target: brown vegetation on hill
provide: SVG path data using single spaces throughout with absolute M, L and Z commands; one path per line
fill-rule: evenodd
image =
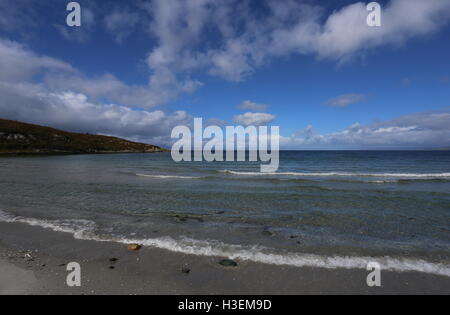
M 163 152 L 165 150 L 157 146 L 146 144 L 133 142 L 119 138 L 100 135 L 83 134 L 67 132 L 48 127 L 41 126 L 13 121 L 0 119 L 0 154 L 82 154 L 105 153 L 127 153 L 150 152 Z

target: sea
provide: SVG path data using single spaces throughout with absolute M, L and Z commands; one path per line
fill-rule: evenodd
M 186 254 L 220 257 L 278 265 L 304 267 L 366 269 L 368 262 L 378 262 L 385 270 L 423 272 L 450 277 L 450 151 L 281 151 L 280 156 L 280 167 L 277 173 L 261 174 L 259 162 L 173 162 L 170 153 L 144 154 L 77 155 L 19 157 L 0 157 L 0 221 L 22 223 L 71 234 L 76 238 L 106 242 L 135 243 Z

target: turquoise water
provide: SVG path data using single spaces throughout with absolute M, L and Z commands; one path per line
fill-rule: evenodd
M 448 263 L 450 259 L 450 152 L 281 152 L 280 168 L 277 174 L 259 174 L 259 163 L 208 163 L 202 162 L 174 163 L 169 154 L 93 155 L 0 158 L 0 208 L 3 220 L 15 220 L 70 232 L 79 237 L 88 235 L 103 238 L 148 240 L 149 244 L 157 246 L 161 240 L 180 250 L 194 242 L 199 252 L 219 246 L 232 256 L 232 252 L 243 248 L 252 249 L 256 252 L 265 250 L 277 255 L 308 253 L 318 255 L 352 257 L 375 256 L 405 257 L 439 263 Z

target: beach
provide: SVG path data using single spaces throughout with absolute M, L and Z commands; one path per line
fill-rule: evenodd
M 115 294 L 157 294 L 193 295 L 226 294 L 232 295 L 325 294 L 448 294 L 450 290 L 450 278 L 418 272 L 398 272 L 382 271 L 382 286 L 370 288 L 365 282 L 369 271 L 352 269 L 334 269 L 282 266 L 237 260 L 237 267 L 225 267 L 219 264 L 223 257 L 211 257 L 181 254 L 151 247 L 145 247 L 135 252 L 129 251 L 126 245 L 112 242 L 102 242 L 83 240 L 77 240 L 71 235 L 21 223 L 0 223 L 0 294 L 81 294 L 92 295 Z M 78 262 L 81 267 L 81 287 L 67 287 L 66 278 L 69 273 L 65 268 L 69 262 Z
M 151 155 L 141 154 L 0 158 L 0 294 L 212 294 L 446 294 L 450 293 L 450 230 L 449 221 L 450 153 L 441 152 L 281 152 L 282 167 L 278 173 L 259 174 L 258 165 L 217 163 L 174 163 L 167 153 Z M 82 287 L 67 287 L 68 264 L 77 262 L 81 266 Z M 366 267 L 371 263 L 378 263 L 381 269 L 381 287 L 369 287 L 366 280 L 370 272 Z M 128 251 L 128 244 L 143 245 L 139 251 Z

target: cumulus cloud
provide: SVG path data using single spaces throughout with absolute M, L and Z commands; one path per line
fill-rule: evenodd
M 51 90 L 60 91 L 68 90 L 74 92 L 84 94 L 96 100 L 104 100 L 130 106 L 148 108 L 163 104 L 177 97 L 178 93 L 191 93 L 201 86 L 200 82 L 191 80 L 182 82 L 176 80 L 171 73 L 159 74 L 158 79 L 154 78 L 146 85 L 129 85 L 110 74 L 94 77 L 87 77 L 67 63 L 47 56 L 41 56 L 31 51 L 16 42 L 0 39 L 0 79 L 9 82 L 20 82 L 29 81 L 39 76 L 40 80 Z
M 401 45 L 412 38 L 429 34 L 436 31 L 450 19 L 450 3 L 446 0 L 391 0 L 383 9 L 383 26 L 379 28 L 370 27 L 365 23 L 368 13 L 365 3 L 361 2 L 346 6 L 326 16 L 325 10 L 320 6 L 292 0 L 282 1 L 263 1 L 264 13 L 252 10 L 250 1 L 222 0 L 207 0 L 193 1 L 174 0 L 149 2 L 146 7 L 152 19 L 150 31 L 158 40 L 158 45 L 150 53 L 147 64 L 157 73 L 163 69 L 174 74 L 203 70 L 212 75 L 236 82 L 244 80 L 259 67 L 274 58 L 296 54 L 308 54 L 341 62 L 348 60 L 354 56 L 384 45 Z
M 74 73 L 76 70 L 66 63 L 53 58 L 45 56 L 40 56 L 26 49 L 21 44 L 7 40 L 0 39 L 0 81 L 20 82 L 25 80 L 29 80 L 36 75 L 44 73 L 52 73 L 59 72 Z
M 123 42 L 136 30 L 144 31 L 151 36 L 150 47 L 146 60 L 151 73 L 145 91 L 141 89 L 134 94 L 144 97 L 143 105 L 147 108 L 173 100 L 183 93 L 192 93 L 203 85 L 198 78 L 206 74 L 219 77 L 232 82 L 239 82 L 245 80 L 261 67 L 269 63 L 274 59 L 294 55 L 309 55 L 342 63 L 376 48 L 388 45 L 399 46 L 412 39 L 437 32 L 450 18 L 450 2 L 446 0 L 390 0 L 383 8 L 383 27 L 370 27 L 366 25 L 367 12 L 365 3 L 359 2 L 329 12 L 317 2 L 290 0 L 281 1 L 265 0 L 257 1 L 262 10 L 254 10 L 254 2 L 247 0 L 199 0 L 195 1 L 175 0 L 155 0 L 127 3 L 115 8 L 105 3 L 83 5 L 83 28 L 71 29 L 63 25 L 57 26 L 62 35 L 71 40 L 85 41 L 100 25 L 113 35 L 116 41 Z M 13 20 L 21 20 L 26 14 L 29 21 L 32 14 L 18 9 L 27 1 L 3 0 L 0 4 L 0 13 L 3 7 L 5 14 L 0 14 L 0 26 L 9 24 L 10 16 L 17 16 Z M 88 95 L 88 91 L 78 91 Z M 264 111 L 248 108 L 252 111 Z
M 76 132 L 83 132 L 98 133 L 141 140 L 151 143 L 156 143 L 166 145 L 170 142 L 170 130 L 177 125 L 189 125 L 192 119 L 185 111 L 178 111 L 168 114 L 158 110 L 154 111 L 136 110 L 128 107 L 111 104 L 94 103 L 89 101 L 87 96 L 70 92 L 51 93 L 41 86 L 29 84 L 8 84 L 0 82 L 0 94 L 2 98 L 0 105 L 0 116 L 3 118 L 50 126 Z
M 402 116 L 392 120 L 379 122 L 367 125 L 356 123 L 339 132 L 325 134 L 321 134 L 314 130 L 312 126 L 300 131 L 291 137 L 287 138 L 283 138 L 282 142 L 285 147 L 296 148 L 345 148 L 362 149 L 367 148 L 388 149 L 431 148 L 450 147 L 450 107 L 445 110 L 425 112 Z
M 259 111 L 265 111 L 269 106 L 265 104 L 261 104 L 257 103 L 247 100 L 238 105 L 238 109 L 244 110 Z
M 332 99 L 327 101 L 326 104 L 330 106 L 344 108 L 342 107 L 347 107 L 350 105 L 356 104 L 367 101 L 367 95 L 363 94 L 344 94 Z
M 275 116 L 267 113 L 257 113 L 247 112 L 247 113 L 240 115 L 238 115 L 234 116 L 233 120 L 234 122 L 243 126 L 248 126 L 253 125 L 255 126 L 266 125 L 274 121 L 276 118 Z
M 66 130 L 81 132 L 99 133 L 129 138 L 157 144 L 166 145 L 170 142 L 170 130 L 176 125 L 189 125 L 193 119 L 185 111 L 176 111 L 168 114 L 160 110 L 153 111 L 134 109 L 130 107 L 104 101 L 112 99 L 124 104 L 154 104 L 155 95 L 150 88 L 139 86 L 131 86 L 127 85 L 111 75 L 105 75 L 98 78 L 87 78 L 68 63 L 46 56 L 39 55 L 12 41 L 0 39 L 0 103 L 0 118 L 9 119 L 52 126 Z

